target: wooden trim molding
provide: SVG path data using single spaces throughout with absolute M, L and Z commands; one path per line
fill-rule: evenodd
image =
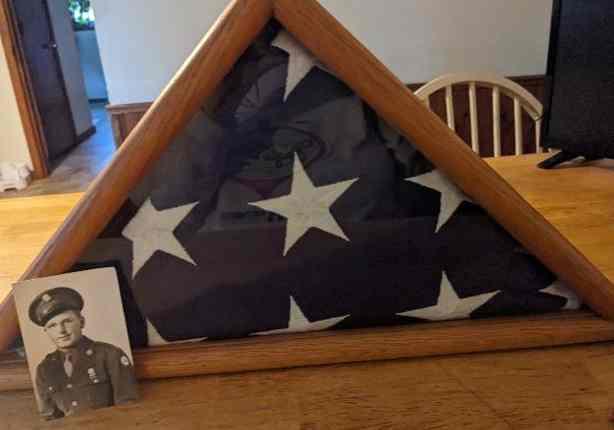
M 534 316 L 504 317 L 480 320 L 469 320 L 366 329 L 328 331 L 286 335 L 275 335 L 231 340 L 172 345 L 135 351 L 134 355 L 137 377 L 142 380 L 287 368 L 320 365 L 409 358 L 563 345 L 614 340 L 614 323 L 596 317 L 590 312 L 577 311 Z M 32 385 L 25 360 L 14 355 L 0 356 L 0 392 L 31 389 Z
M 49 176 L 48 158 L 46 150 L 47 146 L 41 124 L 41 119 L 39 114 L 27 69 L 22 65 L 26 63 L 17 33 L 16 19 L 12 9 L 11 0 L 0 0 L 0 36 L 4 49 L 12 84 L 14 91 L 34 171 L 34 177 L 38 179 Z

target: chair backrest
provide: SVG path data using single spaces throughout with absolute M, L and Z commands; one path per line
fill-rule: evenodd
M 479 119 L 477 97 L 477 87 L 485 87 L 492 90 L 493 132 L 493 153 L 495 157 L 501 156 L 501 95 L 511 98 L 514 104 L 514 134 L 515 152 L 517 156 L 523 153 L 523 136 L 522 111 L 526 111 L 535 123 L 535 144 L 536 152 L 543 152 L 541 145 L 541 123 L 543 112 L 543 105 L 530 92 L 516 83 L 506 78 L 491 74 L 483 74 L 464 73 L 443 75 L 424 85 L 416 91 L 415 95 L 419 98 L 431 109 L 430 96 L 441 90 L 445 90 L 446 122 L 451 129 L 456 131 L 454 112 L 454 103 L 452 87 L 456 85 L 468 85 L 469 90 L 468 94 L 471 137 L 471 146 L 476 153 L 480 154 L 479 132 Z

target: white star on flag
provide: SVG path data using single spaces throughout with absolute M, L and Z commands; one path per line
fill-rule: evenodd
M 291 193 L 286 196 L 255 202 L 249 204 L 287 218 L 285 245 L 283 255 L 286 255 L 290 248 L 311 228 L 317 228 L 336 236 L 349 241 L 330 211 L 331 207 L 335 202 L 358 178 L 344 181 L 329 185 L 318 187 L 314 186 L 296 152 L 294 156 L 293 175 L 291 189 Z
M 283 50 L 289 54 L 287 75 L 284 98 L 284 102 L 289 95 L 311 70 L 314 67 L 318 67 L 328 72 L 326 68 L 306 49 L 291 35 L 287 31 L 283 30 L 278 33 L 271 45 Z
M 290 295 L 290 312 L 288 326 L 287 328 L 255 333 L 253 335 L 265 335 L 291 333 L 325 330 L 335 325 L 350 315 L 346 315 L 312 322 L 305 316 L 293 297 Z
M 448 221 L 463 201 L 473 202 L 460 189 L 445 176 L 437 170 L 414 177 L 406 178 L 406 181 L 413 182 L 435 190 L 441 192 L 440 209 L 436 232 Z
M 540 292 L 553 295 L 559 296 L 565 298 L 567 301 L 565 305 L 562 309 L 567 310 L 575 310 L 580 308 L 581 304 L 580 300 L 574 291 L 573 291 L 563 283 L 558 280 L 552 284 L 548 287 L 540 290 Z
M 141 207 L 135 216 L 122 231 L 122 235 L 133 242 L 133 278 L 156 251 L 160 250 L 196 265 L 192 259 L 174 235 L 173 231 L 198 203 L 194 203 L 160 211 L 154 207 L 149 198 Z
M 443 272 L 439 296 L 436 305 L 419 309 L 399 313 L 396 315 L 412 317 L 435 321 L 470 318 L 471 313 L 488 301 L 494 296 L 499 293 L 499 291 L 472 296 L 462 299 L 457 294 L 454 290 L 445 272 Z

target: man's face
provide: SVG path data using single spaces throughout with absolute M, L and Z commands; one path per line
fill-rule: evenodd
M 81 339 L 83 335 L 84 320 L 80 313 L 76 311 L 70 310 L 57 315 L 49 320 L 45 325 L 44 329 L 50 338 L 59 349 L 68 349 L 74 347 Z

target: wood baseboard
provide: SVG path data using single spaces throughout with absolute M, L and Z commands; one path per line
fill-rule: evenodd
M 101 103 L 108 104 L 108 101 L 110 101 L 106 98 L 96 98 L 92 99 L 88 99 L 88 102 L 91 104 L 99 104 Z
M 76 139 L 77 145 L 80 144 L 95 134 L 97 130 L 95 126 L 92 126 L 89 128 L 84 132 L 80 134 L 78 134 Z

